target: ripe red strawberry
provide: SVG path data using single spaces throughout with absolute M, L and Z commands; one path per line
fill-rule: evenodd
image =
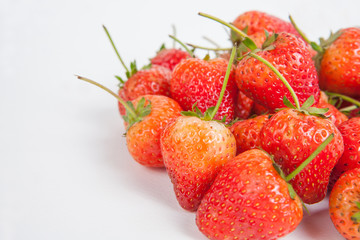
M 146 101 L 146 106 L 150 101 L 151 105 L 151 110 L 149 114 L 141 119 L 142 120 L 134 124 L 127 130 L 126 137 L 128 151 L 137 162 L 145 166 L 154 167 L 163 167 L 164 165 L 160 145 L 160 135 L 170 121 L 178 117 L 179 117 L 182 110 L 179 104 L 174 100 L 165 96 L 155 95 L 144 95 L 132 101 L 133 105 L 136 107 L 143 97 Z
M 177 64 L 182 60 L 191 57 L 189 53 L 185 51 L 178 49 L 173 48 L 171 49 L 161 49 L 154 58 L 151 59 L 152 66 L 153 65 L 159 65 L 167 68 L 171 70 L 172 71 Z
M 356 168 L 346 172 L 339 178 L 331 192 L 329 200 L 329 210 L 331 219 L 335 227 L 342 236 L 348 240 L 353 239 L 360 239 L 360 174 L 360 168 Z
M 317 73 L 313 62 L 304 42 L 294 35 L 282 32 L 273 43 L 275 49 L 268 51 L 260 51 L 256 54 L 263 58 L 273 65 L 285 78 L 293 89 L 298 97 L 301 104 L 305 102 L 312 94 L 315 99 L 315 105 L 318 101 L 320 93 Z M 285 96 L 293 101 L 289 91 L 273 71 L 263 63 L 253 58 L 244 58 L 237 64 L 235 79 L 239 89 L 251 99 L 271 110 L 284 107 L 283 98 Z
M 216 240 L 235 239 L 276 239 L 284 236 L 293 231 L 301 221 L 303 213 L 300 200 L 296 195 L 294 200 L 290 196 L 287 184 L 274 168 L 273 163 L 269 155 L 262 151 L 257 149 L 253 149 L 240 154 L 233 159 L 226 163 L 219 173 L 211 187 L 204 197 L 198 209 L 196 217 L 196 222 L 199 229 L 202 233 L 210 239 Z
M 325 52 L 319 56 L 318 56 L 320 64 L 319 69 L 319 80 L 321 89 L 344 94 L 353 97 L 360 97 L 360 64 L 359 66 L 360 58 L 359 50 L 360 46 L 360 28 L 347 28 L 339 31 L 335 36 L 330 38 L 329 42 L 327 42 L 324 48 Z M 330 39 L 335 38 L 336 40 Z
M 344 151 L 341 157 L 338 162 L 335 166 L 331 175 L 331 181 L 334 183 L 340 176 L 342 174 L 346 171 L 356 168 L 360 168 L 360 117 L 356 117 L 342 123 L 338 128 L 343 137 L 344 145 Z
M 235 117 L 242 119 L 246 119 L 249 118 L 252 112 L 253 107 L 254 103 L 252 99 L 249 98 L 244 94 L 240 91 L 238 91 L 238 92 L 235 105 Z
M 170 97 L 170 87 L 171 71 L 164 67 L 158 66 L 154 66 L 149 69 L 145 69 L 137 71 L 132 75 L 130 77 L 120 88 L 119 93 L 119 97 L 122 97 L 123 99 L 132 100 L 144 95 L 162 95 Z M 119 105 L 120 114 L 125 115 L 125 109 Z
M 235 123 L 229 128 L 230 130 L 233 134 L 236 140 L 237 151 L 237 155 L 247 150 L 249 150 L 255 148 L 260 148 L 261 146 L 260 136 L 260 132 L 263 126 L 269 119 L 270 115 L 262 115 L 254 118 L 243 120 Z
M 314 116 L 305 114 L 298 110 L 286 108 L 273 115 L 264 125 L 260 134 L 262 148 L 270 154 L 274 156 L 275 161 L 287 175 L 294 171 L 330 134 L 334 133 L 334 139 L 327 145 L 325 149 L 318 154 L 305 168 L 290 181 L 300 198 L 307 204 L 312 204 L 321 201 L 325 196 L 331 171 L 344 151 L 344 146 L 342 137 L 339 131 L 331 121 Z
M 206 109 L 215 105 L 219 97 L 224 79 L 228 61 L 222 58 L 213 59 L 208 61 L 194 58 L 189 58 L 180 62 L 173 71 L 170 88 L 172 97 L 181 105 L 184 110 L 191 110 L 195 102 L 200 110 L 200 111 L 204 113 Z M 231 121 L 234 117 L 235 100 L 237 92 L 237 89 L 235 84 L 233 70 L 231 72 L 222 102 L 215 118 L 219 120 L 226 116 L 227 122 Z
M 264 29 L 270 33 L 276 32 L 274 33 L 284 32 L 291 33 L 300 37 L 300 36 L 290 22 L 288 22 L 264 12 L 256 11 L 248 11 L 238 16 L 233 22 L 234 26 L 241 30 L 247 29 L 247 34 L 250 36 L 254 34 L 262 33 L 264 37 L 263 40 L 265 39 Z
M 229 160 L 235 156 L 236 150 L 236 146 L 235 139 L 231 132 L 223 124 L 213 121 L 205 121 L 195 117 L 181 116 L 171 123 L 168 126 L 163 132 L 161 136 L 161 148 L 166 168 L 173 185 L 177 200 L 184 209 L 195 212 L 203 196 L 210 186 L 221 167 Z

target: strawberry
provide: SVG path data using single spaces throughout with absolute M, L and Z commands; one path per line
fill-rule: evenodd
M 331 178 L 333 184 L 340 176 L 342 174 L 346 171 L 356 168 L 360 168 L 360 117 L 356 117 L 342 123 L 338 128 L 343 137 L 344 145 L 344 151 L 341 157 L 338 162 L 335 166 L 332 173 Z
M 233 134 L 236 140 L 237 151 L 237 155 L 247 150 L 249 150 L 255 148 L 260 148 L 261 146 L 260 136 L 260 132 L 263 126 L 268 120 L 270 116 L 271 115 L 263 115 L 253 118 L 249 119 L 240 121 L 235 123 L 229 128 L 230 130 Z
M 178 117 L 179 117 L 182 110 L 179 104 L 174 100 L 168 97 L 159 95 L 144 95 L 132 101 L 133 106 L 139 106 L 139 103 L 145 99 L 146 103 L 144 107 L 149 103 L 151 103 L 151 112 L 140 121 L 132 125 L 127 131 L 126 136 L 127 148 L 132 157 L 139 163 L 145 166 L 152 167 L 164 167 L 162 155 L 160 147 L 160 135 L 170 121 Z
M 119 93 L 119 97 L 122 97 L 123 99 L 132 100 L 144 95 L 162 95 L 170 97 L 170 87 L 171 71 L 165 67 L 159 66 L 153 66 L 149 69 L 144 69 L 136 72 L 132 75 L 130 77 L 120 88 Z M 124 109 L 119 105 L 120 114 L 124 115 Z
M 322 48 L 317 58 L 319 70 L 319 81 L 321 89 L 344 94 L 353 97 L 360 97 L 360 66 L 358 63 L 360 60 L 359 50 L 360 46 L 360 28 L 347 28 L 341 30 L 330 37 L 328 41 L 321 40 L 323 43 L 320 47 Z
M 286 175 L 290 173 L 306 159 L 329 135 L 334 134 L 334 138 L 326 147 L 323 151 L 319 153 L 311 163 L 290 181 L 298 195 L 305 203 L 312 204 L 321 201 L 325 196 L 331 172 L 344 150 L 343 140 L 340 132 L 331 121 L 315 116 L 303 113 L 307 111 L 286 108 L 273 115 L 264 125 L 261 131 L 260 136 L 262 148 L 274 157 L 275 162 L 279 165 Z M 311 106 L 311 101 L 305 104 Z
M 168 97 L 159 95 L 145 95 L 131 101 L 126 102 L 108 88 L 92 80 L 78 76 L 78 78 L 95 85 L 113 95 L 126 109 L 126 115 L 123 115 L 124 124 L 127 129 L 126 136 L 128 151 L 134 159 L 136 161 L 142 165 L 150 167 L 164 167 L 162 155 L 160 147 L 160 135 L 168 123 L 179 117 L 182 110 L 179 104 L 174 100 Z
M 235 105 L 235 117 L 242 119 L 246 119 L 249 118 L 252 112 L 253 107 L 254 103 L 253 101 L 240 91 L 238 91 L 238 92 Z
M 207 61 L 195 58 L 189 58 L 180 62 L 173 71 L 170 85 L 171 95 L 181 105 L 184 110 L 191 110 L 195 102 L 200 111 L 204 113 L 206 109 L 215 105 L 219 97 L 224 79 L 228 61 L 222 58 L 218 58 Z M 215 118 L 219 120 L 226 116 L 227 122 L 231 121 L 234 117 L 235 100 L 237 92 L 237 89 L 235 84 L 233 70 L 231 72 L 222 102 Z
M 359 187 L 360 183 L 360 168 L 356 168 L 351 170 L 346 171 L 338 180 L 332 190 L 329 199 L 329 209 L 330 217 L 335 227 L 340 234 L 346 239 L 360 239 L 360 191 Z
M 202 233 L 210 239 L 218 240 L 233 239 L 276 239 L 284 236 L 293 231 L 301 221 L 303 215 L 302 206 L 299 198 L 296 195 L 293 200 L 289 193 L 288 185 L 275 169 L 272 161 L 269 155 L 262 151 L 257 149 L 253 149 L 244 152 L 235 157 L 224 165 L 211 187 L 202 200 L 200 205 L 196 214 L 196 222 L 199 229 Z
M 174 190 L 179 203 L 184 209 L 195 212 L 203 196 L 210 186 L 217 173 L 226 162 L 235 156 L 236 152 L 236 146 L 235 139 L 231 132 L 223 124 L 213 121 L 204 121 L 196 117 L 186 116 L 181 116 L 171 123 L 163 132 L 161 136 L 161 147 L 165 165 L 170 178 L 174 186 Z
M 285 32 L 300 36 L 290 22 L 288 22 L 264 12 L 256 11 L 249 11 L 240 15 L 234 20 L 232 24 L 236 27 L 241 30 L 246 30 L 246 32 L 250 37 L 254 35 L 258 36 L 252 39 L 258 39 L 256 42 L 259 47 L 264 42 L 266 37 L 264 32 L 265 30 L 270 33 L 274 33 Z
M 161 136 L 161 149 L 168 174 L 174 186 L 176 197 L 181 207 L 190 211 L 195 211 L 198 207 L 202 198 L 210 186 L 221 167 L 236 154 L 236 146 L 235 139 L 230 130 L 221 122 L 213 120 L 222 103 L 231 74 L 232 62 L 235 56 L 236 49 L 233 48 L 227 68 L 221 90 L 217 101 L 215 107 L 209 107 L 203 114 L 196 105 L 193 112 L 182 112 L 182 116 L 178 118 L 167 126 Z M 189 59 L 183 61 L 175 68 L 174 72 L 178 70 L 179 65 L 189 60 Z
M 151 59 L 151 64 L 154 65 L 159 65 L 167 68 L 171 70 L 172 71 L 177 64 L 182 60 L 191 57 L 189 53 L 185 51 L 178 49 L 173 48 L 169 49 L 164 48 L 159 51 L 155 57 Z
M 273 50 L 265 50 L 257 52 L 256 54 L 266 60 L 271 64 L 286 78 L 298 97 L 301 104 L 305 102 L 312 94 L 315 98 L 315 105 L 318 101 L 320 93 L 317 73 L 313 62 L 304 42 L 292 34 L 281 32 L 273 43 Z M 250 98 L 256 102 L 264 106 L 270 110 L 274 110 L 285 106 L 283 103 L 283 96 L 290 97 L 290 92 L 275 73 L 263 63 L 253 58 L 244 58 L 237 64 L 236 71 L 235 80 L 240 90 Z

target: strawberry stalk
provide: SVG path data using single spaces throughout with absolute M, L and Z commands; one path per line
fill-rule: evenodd
M 334 137 L 334 134 L 332 133 L 327 137 L 307 159 L 301 163 L 299 167 L 298 167 L 292 172 L 287 176 L 285 177 L 285 181 L 289 182 L 292 179 L 306 167 L 321 151 L 331 142 Z
M 326 94 L 327 95 L 331 97 L 337 97 L 342 99 L 348 102 L 353 104 L 358 107 L 360 107 L 360 101 L 358 101 L 348 96 L 342 94 L 329 92 L 325 92 Z
M 103 24 L 103 27 L 113 48 L 116 53 L 116 54 L 118 57 L 122 65 L 126 71 L 126 72 L 130 72 L 128 68 L 127 68 L 120 55 L 111 37 L 109 32 L 105 26 Z
M 232 50 L 228 64 L 224 80 L 220 94 L 219 98 L 215 107 L 210 114 L 210 120 L 212 120 L 216 114 L 220 106 L 225 92 L 230 74 L 233 61 L 234 61 L 236 51 L 236 47 L 235 45 L 232 49 Z
M 187 44 L 187 45 L 194 48 L 206 50 L 213 51 L 228 51 L 233 49 L 231 48 L 227 48 L 215 47 L 217 48 L 203 47 L 201 46 L 188 43 Z
M 192 51 L 182 42 L 177 38 L 175 36 L 171 35 L 168 36 L 173 39 L 173 40 L 177 42 L 183 47 L 184 47 L 185 50 L 189 53 L 192 58 L 193 58 L 195 57 L 193 51 Z
M 130 100 L 126 102 L 122 99 L 115 93 L 106 87 L 94 81 L 84 77 L 78 76 L 76 75 L 78 79 L 85 81 L 94 85 L 106 91 L 112 95 L 124 106 L 126 110 L 126 114 L 122 116 L 125 122 L 129 123 L 128 124 L 127 130 L 133 125 L 138 122 L 140 122 L 143 118 L 151 113 L 151 103 L 147 104 L 146 106 L 146 101 L 144 97 L 140 99 L 136 107 L 136 109 Z
M 201 16 L 211 19 L 224 25 L 228 27 L 239 35 L 242 39 L 242 43 L 252 51 L 257 49 L 257 47 L 254 41 L 245 33 L 230 23 L 228 23 L 214 16 L 207 14 L 199 12 L 198 14 Z

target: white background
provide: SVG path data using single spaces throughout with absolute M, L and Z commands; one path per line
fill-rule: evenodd
M 185 42 L 210 46 L 203 36 L 209 37 L 223 46 L 228 46 L 227 36 L 223 26 L 196 15 L 200 11 L 215 15 L 229 22 L 245 11 L 255 9 L 265 11 L 286 20 L 290 13 L 313 41 L 322 36 L 327 37 L 330 31 L 360 24 L 359 1 L 189 1 L 97 1 L 75 0 L 50 1 L 0 0 L 0 234 L 0 240 L 121 239 L 172 239 L 176 240 L 205 239 L 195 225 L 195 215 L 183 210 L 178 206 L 165 170 L 145 168 L 133 161 L 126 148 L 123 123 L 118 112 L 116 100 L 106 93 L 75 78 L 74 74 L 84 75 L 96 80 L 116 91 L 117 80 L 112 76 L 116 74 L 124 76 L 124 71 L 110 46 L 101 26 L 105 24 L 109 29 L 126 63 L 136 59 L 140 66 L 146 64 L 164 41 L 171 48 L 172 41 L 167 36 L 172 33 L 172 25 L 176 25 L 178 37 Z M 298 229 L 284 239 L 341 239 L 329 219 L 326 200 L 310 207 L 311 216 L 305 216 Z

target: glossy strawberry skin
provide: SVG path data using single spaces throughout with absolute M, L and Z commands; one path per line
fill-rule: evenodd
M 274 157 L 275 162 L 279 165 L 286 175 L 292 172 L 331 134 L 334 133 L 334 139 L 298 174 L 290 181 L 300 198 L 307 204 L 312 204 L 321 201 L 325 196 L 327 189 L 331 172 L 344 150 L 344 146 L 342 137 L 339 131 L 331 121 L 310 115 L 306 115 L 294 109 L 284 109 L 273 115 L 264 125 L 260 134 L 262 148 Z
M 284 33 L 279 33 L 278 39 L 273 43 L 275 50 L 257 52 L 257 54 L 271 63 L 285 78 L 293 88 L 299 99 L 300 104 L 304 103 L 313 94 L 316 105 L 320 95 L 320 91 L 318 83 L 318 78 L 316 70 L 310 54 L 306 47 L 305 43 L 294 35 L 282 32 Z M 237 64 L 235 79 L 238 87 L 243 93 L 256 102 L 271 110 L 285 107 L 283 100 L 284 94 L 293 103 L 292 96 L 286 87 L 281 81 L 273 72 L 273 71 L 264 64 L 253 58 L 244 58 Z
M 157 53 L 157 55 L 153 58 L 151 60 L 152 65 L 157 65 L 165 67 L 171 70 L 172 71 L 177 64 L 184 59 L 189 58 L 191 57 L 189 53 L 185 51 L 183 51 L 179 49 L 171 48 L 173 49 L 164 49 Z
M 136 123 L 129 128 L 126 134 L 126 139 L 128 151 L 135 160 L 142 165 L 149 167 L 164 167 L 164 165 L 160 145 L 160 137 L 161 133 L 168 123 L 180 116 L 181 108 L 179 104 L 172 99 L 165 96 L 155 95 L 144 95 L 132 101 L 135 107 L 142 97 L 151 102 L 151 113 L 144 117 L 142 121 Z M 124 126 L 127 126 L 126 121 Z
M 197 212 L 196 219 L 197 226 L 202 233 L 210 239 L 218 240 L 233 239 L 276 239 L 285 235 L 294 230 L 301 220 L 303 215 L 302 208 L 299 198 L 296 196 L 294 200 L 290 198 L 289 192 L 286 183 L 274 169 L 270 156 L 258 149 L 254 149 L 241 153 L 224 165 L 211 187 L 204 197 Z
M 349 170 L 356 168 L 360 168 L 360 117 L 356 117 L 342 123 L 338 128 L 343 137 L 344 143 L 344 152 L 333 170 L 331 177 L 334 183 L 340 176 L 340 175 Z
M 329 209 L 330 217 L 335 227 L 342 236 L 346 239 L 360 239 L 360 222 L 354 222 L 351 218 L 353 214 L 359 212 L 360 210 L 356 205 L 355 202 L 359 202 L 360 196 L 360 168 L 356 168 L 347 171 L 339 178 L 332 190 L 329 199 Z
M 348 120 L 348 118 L 345 114 L 341 112 L 333 105 L 329 103 L 326 103 L 322 102 L 317 105 L 318 108 L 328 108 L 329 110 L 324 114 L 328 119 L 334 123 L 334 125 L 338 127 L 339 125 Z
M 326 50 L 321 61 L 319 75 L 321 89 L 344 94 L 353 97 L 360 97 L 360 65 L 358 64 L 360 61 L 360 28 L 349 28 L 341 30 L 342 33 Z
M 255 148 L 260 148 L 261 146 L 260 136 L 260 132 L 265 123 L 269 120 L 269 115 L 263 115 L 252 118 L 240 121 L 235 123 L 229 128 L 230 130 L 233 134 L 236 140 L 237 150 L 237 154 L 239 154 L 247 150 L 249 150 Z
M 196 103 L 201 112 L 205 112 L 210 107 L 215 106 L 219 98 L 225 75 L 228 63 L 228 61 L 222 58 L 213 59 L 208 61 L 194 58 L 189 58 L 180 62 L 173 71 L 170 88 L 172 97 L 181 105 L 184 110 L 192 110 L 193 105 Z M 227 122 L 231 121 L 234 117 L 235 100 L 237 92 L 237 88 L 234 79 L 234 71 L 231 71 L 225 93 L 219 109 L 214 119 L 221 120 L 226 114 L 227 118 Z
M 200 203 L 203 196 L 210 186 L 221 167 L 229 160 L 235 156 L 236 150 L 236 145 L 234 137 L 230 131 L 223 124 L 213 121 L 204 121 L 196 117 L 189 117 L 181 116 L 171 123 L 168 126 L 163 132 L 161 136 L 161 148 L 166 169 L 173 184 L 176 197 L 181 207 L 190 211 L 195 211 Z

